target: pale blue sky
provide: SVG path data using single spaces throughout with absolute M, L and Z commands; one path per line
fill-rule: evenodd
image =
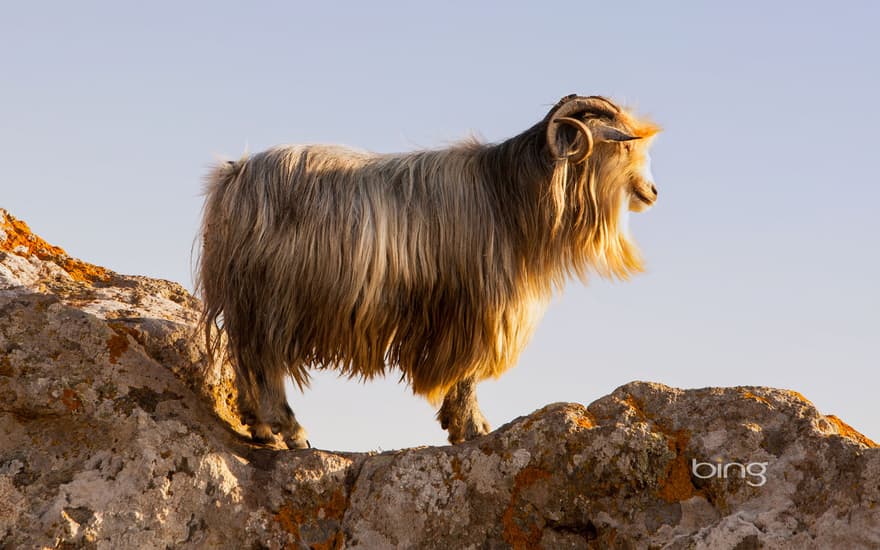
M 215 155 L 233 157 L 284 142 L 332 142 L 385 152 L 443 145 L 474 132 L 492 142 L 511 136 L 536 122 L 559 97 L 569 93 L 604 94 L 636 107 L 665 127 L 651 155 L 660 196 L 656 208 L 631 220 L 649 270 L 629 283 L 573 283 L 554 302 L 518 366 L 498 380 L 479 386 L 484 412 L 495 427 L 553 401 L 590 402 L 632 379 L 652 380 L 675 386 L 762 385 L 798 389 L 824 412 L 836 414 L 872 438 L 880 440 L 880 412 L 877 405 L 880 290 L 878 141 L 880 82 L 880 7 L 871 2 L 593 3 L 451 2 L 363 2 L 333 9 L 326 3 L 269 2 L 20 3 L 0 7 L 0 159 L 3 163 L 0 204 L 72 254 L 119 271 L 177 280 L 191 288 L 190 252 L 201 212 L 201 179 Z M 364 386 L 321 374 L 305 397 L 292 392 L 294 409 L 317 447 L 360 450 L 445 442 L 429 406 L 391 378 Z

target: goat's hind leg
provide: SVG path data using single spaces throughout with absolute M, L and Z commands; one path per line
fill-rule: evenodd
M 455 444 L 487 434 L 491 431 L 490 425 L 483 415 L 478 405 L 476 395 L 476 381 L 472 379 L 466 379 L 457 383 L 447 392 L 437 416 L 442 428 L 448 430 L 448 439 L 450 443 Z
M 280 434 L 289 449 L 310 447 L 305 430 L 298 422 L 287 402 L 284 390 L 284 372 L 280 369 L 267 373 L 262 371 L 239 373 L 238 393 L 238 403 L 243 423 L 247 425 L 254 441 L 261 444 L 266 444 L 275 440 L 275 434 Z
M 304 448 L 310 447 L 305 430 L 297 421 L 294 414 L 287 401 L 284 388 L 284 381 L 287 373 L 281 369 L 274 369 L 271 373 L 267 373 L 260 395 L 260 407 L 264 421 L 268 423 L 272 434 L 280 434 L 289 449 Z

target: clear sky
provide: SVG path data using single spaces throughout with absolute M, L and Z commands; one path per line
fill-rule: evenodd
M 171 279 L 191 288 L 191 253 L 200 215 L 202 178 L 215 156 L 234 157 L 279 143 L 328 142 L 385 152 L 440 146 L 474 133 L 492 142 L 512 136 L 539 120 L 559 97 L 569 93 L 608 95 L 650 116 L 666 128 L 651 152 L 660 201 L 652 211 L 632 216 L 631 225 L 648 263 L 648 272 L 627 283 L 572 283 L 553 303 L 516 369 L 478 389 L 484 412 L 495 427 L 557 400 L 588 403 L 630 380 L 651 380 L 679 387 L 758 385 L 795 389 L 875 440 L 880 440 L 878 352 L 880 297 L 878 138 L 880 123 L 880 4 L 873 2 L 598 2 L 542 3 L 532 2 L 361 2 L 333 8 L 330 3 L 258 2 L 8 2 L 0 10 L 0 205 L 29 223 L 34 231 L 76 256 L 122 272 Z M 321 374 L 304 397 L 291 390 L 292 405 L 316 447 L 349 450 L 387 449 L 446 441 L 431 408 L 392 378 L 364 385 Z

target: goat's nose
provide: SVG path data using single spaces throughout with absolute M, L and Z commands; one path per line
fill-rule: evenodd
M 658 191 L 655 185 L 653 183 L 651 186 L 651 190 L 655 196 L 655 197 L 658 196 Z

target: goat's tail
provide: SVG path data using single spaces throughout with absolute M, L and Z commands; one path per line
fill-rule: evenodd
M 225 345 L 223 317 L 225 299 L 230 291 L 230 281 L 226 272 L 224 258 L 227 252 L 224 247 L 230 216 L 234 216 L 235 212 L 227 212 L 230 198 L 226 196 L 235 180 L 239 178 L 247 161 L 247 155 L 236 161 L 223 161 L 217 164 L 206 177 L 204 189 L 205 201 L 200 233 L 201 247 L 195 279 L 195 288 L 203 303 L 199 325 L 204 333 L 206 349 L 212 362 Z

